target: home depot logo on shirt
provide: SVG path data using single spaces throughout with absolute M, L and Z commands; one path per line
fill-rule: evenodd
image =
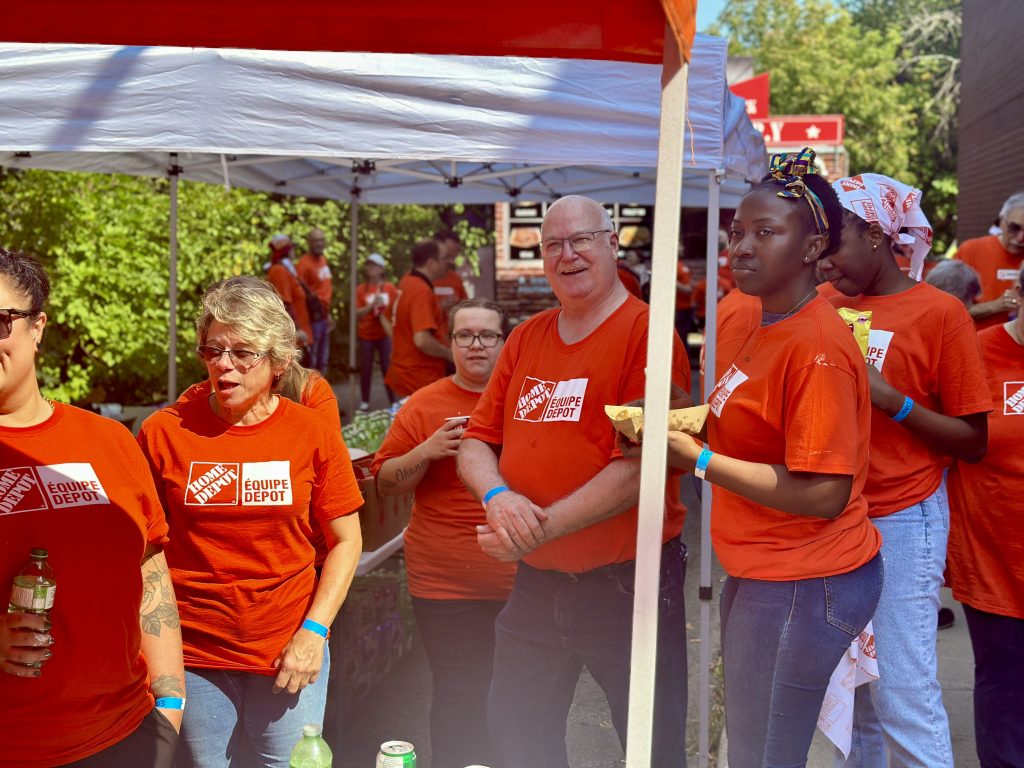
M 569 421 L 579 422 L 589 378 L 582 378 L 556 382 L 525 376 L 517 402 L 514 416 L 515 420 L 537 422 Z
M 710 401 L 710 407 L 717 417 L 721 416 L 722 409 L 729 398 L 735 390 L 739 386 L 748 379 L 747 375 L 738 369 L 736 365 L 732 365 L 722 377 L 716 386 Z
M 185 491 L 185 505 L 194 505 L 288 506 L 292 504 L 292 486 L 289 461 L 269 461 L 265 462 L 191 462 L 189 476 Z
M 1004 415 L 1024 415 L 1024 381 L 1004 382 Z
M 61 464 L 11 467 L 0 470 L 0 514 L 27 512 L 49 509 L 58 509 L 97 504 L 110 504 L 109 498 L 92 465 L 84 462 Z
M 894 334 L 892 331 L 887 331 L 879 329 L 870 329 L 869 333 L 868 346 L 866 357 L 866 362 L 874 367 L 880 372 L 882 372 L 887 354 Z

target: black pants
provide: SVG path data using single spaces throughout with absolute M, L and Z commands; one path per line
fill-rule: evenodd
M 1024 765 L 1024 619 L 988 613 L 963 604 L 971 639 L 975 662 L 974 712 L 976 746 L 981 768 L 1019 768 Z
M 172 765 L 178 738 L 178 734 L 168 720 L 154 707 L 134 732 L 121 741 L 87 758 L 68 764 L 63 768 L 168 768 Z
M 495 765 L 487 728 L 487 697 L 490 684 L 494 650 L 494 622 L 505 602 L 492 600 L 433 600 L 413 597 L 412 601 L 415 617 L 425 648 L 433 679 L 432 702 L 430 718 L 432 766 L 436 768 L 462 768 L 470 764 Z

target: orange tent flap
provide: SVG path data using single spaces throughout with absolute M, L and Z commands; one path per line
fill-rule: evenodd
M 294 50 L 315 50 L 478 55 L 507 55 L 661 62 L 665 24 L 669 25 L 685 60 L 689 58 L 695 27 L 695 0 L 518 0 L 500 5 L 471 0 L 424 3 L 420 0 L 357 3 L 346 0 L 172 0 L 100 0 L 86 4 L 71 0 L 7 0 L 0 37 L 6 42 L 74 43 Z

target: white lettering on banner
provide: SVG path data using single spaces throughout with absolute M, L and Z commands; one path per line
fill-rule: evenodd
M 288 506 L 292 504 L 292 484 L 290 472 L 290 461 L 269 461 L 265 462 L 246 462 L 242 464 L 242 506 Z
M 715 389 L 712 393 L 710 404 L 711 409 L 719 418 L 726 402 L 735 390 L 739 386 L 748 379 L 747 375 L 741 371 L 733 364 L 716 385 Z
M 0 514 L 35 511 L 48 508 L 39 490 L 39 482 L 32 467 L 26 466 L 6 468 L 0 471 Z
M 868 348 L 866 358 L 866 362 L 872 365 L 880 372 L 883 370 L 885 359 L 893 337 L 893 332 L 877 329 L 871 329 L 869 333 Z
M 1019 270 L 1013 269 L 998 269 L 996 273 L 996 279 L 1002 281 L 1008 281 L 1013 282 L 1017 280 L 1020 273 Z
M 238 487 L 239 463 L 192 462 L 190 466 L 189 479 L 186 489 L 184 504 L 189 505 L 233 505 L 238 503 Z
M 589 379 L 584 378 L 558 382 L 544 412 L 543 421 L 568 421 L 579 422 L 587 387 Z
M 1004 415 L 1024 415 L 1024 381 L 1004 382 Z
M 55 508 L 65 508 L 97 504 L 110 504 L 109 499 L 92 465 L 85 462 L 48 465 L 37 467 L 41 485 L 51 505 Z

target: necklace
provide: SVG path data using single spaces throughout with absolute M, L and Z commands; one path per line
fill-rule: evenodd
M 811 298 L 818 292 L 816 286 L 806 295 L 802 298 L 789 310 L 785 313 L 780 315 L 762 310 L 762 327 L 776 323 L 787 318 L 800 308 Z

